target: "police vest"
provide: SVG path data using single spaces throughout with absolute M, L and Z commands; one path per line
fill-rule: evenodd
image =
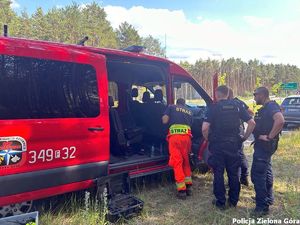
M 225 140 L 232 139 L 230 140 L 237 138 L 239 133 L 240 123 L 239 108 L 237 104 L 234 100 L 222 100 L 216 104 L 215 113 L 215 119 L 214 123 L 213 130 L 214 135 L 217 140 Z
M 255 129 L 254 129 L 253 133 L 256 139 L 260 135 L 268 135 L 272 129 L 274 122 L 273 118 L 268 115 L 268 108 L 270 104 L 270 103 L 274 103 L 278 104 L 274 101 L 271 101 L 267 103 L 261 108 L 256 112 L 254 119 L 256 123 Z M 280 136 L 278 135 L 274 138 L 276 139 Z

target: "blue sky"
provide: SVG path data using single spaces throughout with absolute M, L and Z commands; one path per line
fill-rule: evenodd
M 120 23 L 126 20 L 135 26 L 143 37 L 150 34 L 160 39 L 163 44 L 165 34 L 167 37 L 167 42 L 169 57 L 175 59 L 185 59 L 192 61 L 198 58 L 217 57 L 227 58 L 232 57 L 239 57 L 245 60 L 256 58 L 266 63 L 271 62 L 278 63 L 282 62 L 300 65 L 300 48 L 298 42 L 300 38 L 300 1 L 296 0 L 190 0 L 184 1 L 180 0 L 97 0 L 94 1 L 104 7 L 114 28 L 117 28 Z M 30 14 L 40 5 L 46 12 L 49 8 L 56 7 L 63 7 L 70 4 L 74 1 L 81 5 L 90 4 L 93 0 L 38 0 L 34 1 L 26 0 L 14 0 L 13 8 L 18 12 L 25 8 Z
M 284 19 L 291 18 L 297 14 L 297 11 L 291 10 L 297 4 L 298 6 L 298 0 L 189 0 L 185 1 L 179 0 L 106 0 L 96 0 L 94 1 L 102 6 L 110 5 L 117 6 L 122 6 L 128 9 L 134 6 L 143 6 L 146 8 L 164 8 L 172 10 L 183 10 L 191 20 L 196 19 L 199 15 L 216 19 L 219 18 L 225 19 L 234 23 L 234 19 L 246 14 L 267 17 L 271 17 Z M 93 0 L 50 0 L 44 1 L 38 0 L 34 1 L 24 0 L 16 0 L 20 6 L 19 9 L 26 8 L 29 12 L 33 12 L 39 6 L 46 10 L 56 6 L 65 6 L 74 2 L 81 4 L 85 4 L 93 2 Z

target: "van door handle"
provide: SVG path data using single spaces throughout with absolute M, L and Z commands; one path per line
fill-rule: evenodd
M 104 131 L 104 128 L 102 127 L 89 127 L 88 130 L 91 131 Z

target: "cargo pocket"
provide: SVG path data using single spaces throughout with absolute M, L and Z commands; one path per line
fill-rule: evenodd
M 273 140 L 269 141 L 261 141 L 263 145 L 264 151 L 265 151 L 271 154 L 274 154 L 277 149 L 278 145 L 278 140 Z

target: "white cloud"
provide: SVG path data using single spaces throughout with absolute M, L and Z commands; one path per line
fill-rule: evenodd
M 250 26 L 255 27 L 263 27 L 270 26 L 273 22 L 274 21 L 270 18 L 266 18 L 251 16 L 245 16 L 243 17 L 247 24 L 248 23 Z
M 271 19 L 249 16 L 243 17 L 246 26 L 240 29 L 222 20 L 212 20 L 199 16 L 195 22 L 190 21 L 186 16 L 182 10 L 174 10 L 145 8 L 141 6 L 135 6 L 128 9 L 117 6 L 106 6 L 105 9 L 109 20 L 114 28 L 118 27 L 120 23 L 126 21 L 135 26 L 143 37 L 150 34 L 159 39 L 164 46 L 165 35 L 167 35 L 167 56 L 174 61 L 186 60 L 193 62 L 200 58 L 212 58 L 217 59 L 233 57 L 238 57 L 247 60 L 257 58 L 263 62 L 282 63 L 288 63 L 300 66 L 300 47 L 299 43 L 300 37 L 300 30 L 296 29 L 300 24 L 300 19 L 293 21 L 281 23 L 274 23 Z
M 202 16 L 198 16 L 197 19 L 198 20 L 202 20 L 204 18 Z
M 294 2 L 293 2 L 291 6 L 291 8 L 295 10 L 295 12 L 298 12 L 299 14 L 300 10 L 300 2 L 298 1 Z
M 20 4 L 15 0 L 10 1 L 12 2 L 11 5 L 12 10 L 13 9 L 17 9 L 20 8 Z
M 85 4 L 83 3 L 79 5 L 79 10 L 83 10 L 83 9 L 87 8 L 88 4 Z

